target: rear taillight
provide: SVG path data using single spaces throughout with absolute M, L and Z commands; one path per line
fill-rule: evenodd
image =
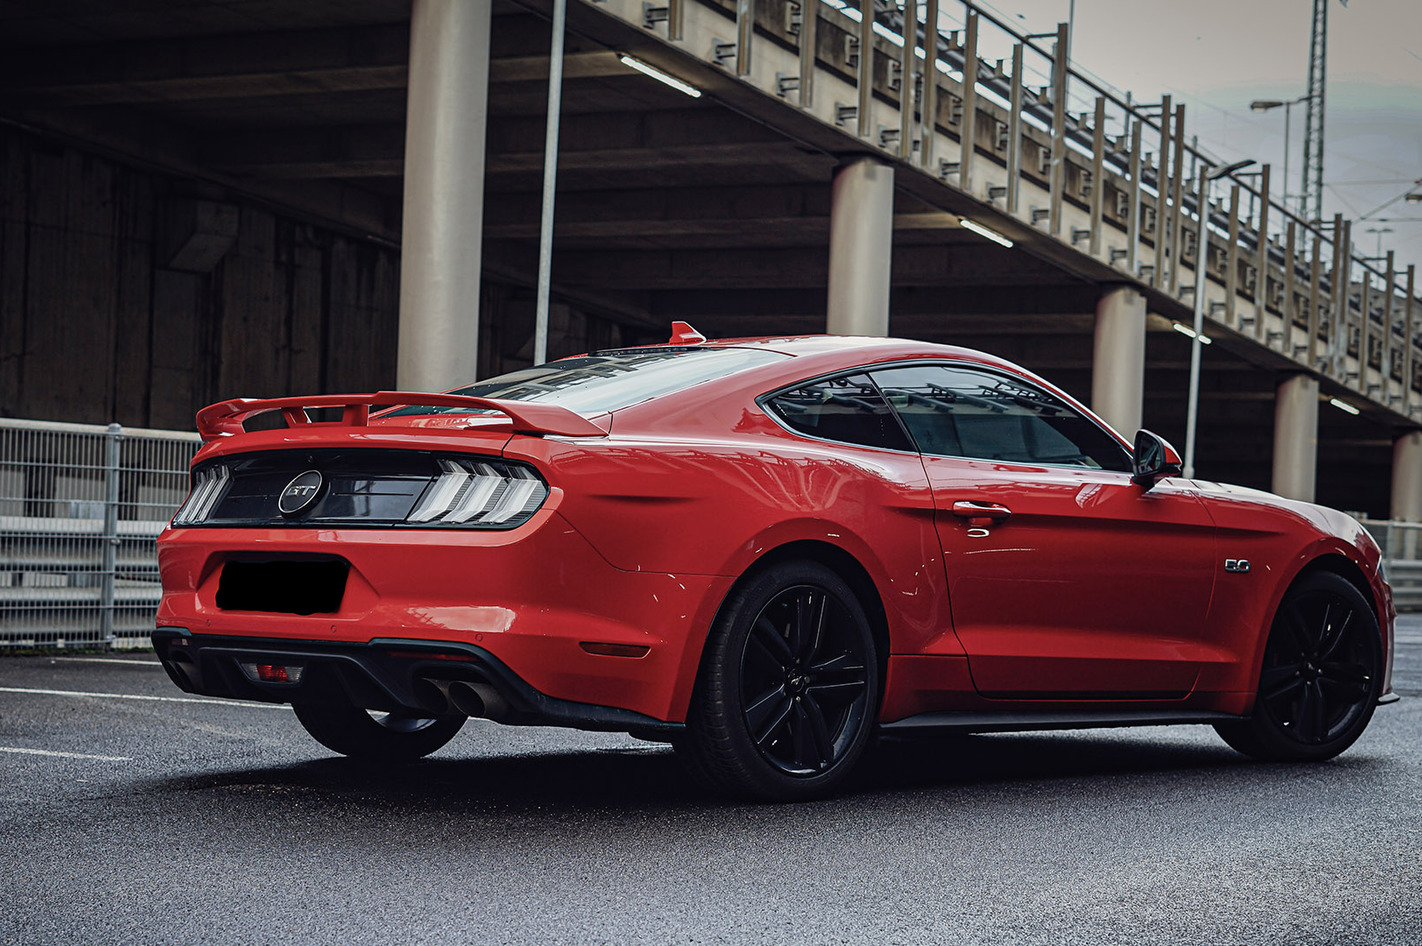
M 440 473 L 405 520 L 409 524 L 487 526 L 510 528 L 524 522 L 535 513 L 548 496 L 548 487 L 536 473 L 528 467 L 503 462 L 442 458 L 438 461 Z
M 197 472 L 194 476 L 192 488 L 187 498 L 172 520 L 172 525 L 179 526 L 205 521 L 225 492 L 231 480 L 230 468 L 223 464 L 215 464 Z

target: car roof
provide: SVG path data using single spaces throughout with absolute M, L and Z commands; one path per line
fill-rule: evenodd
M 859 357 L 846 360 L 846 366 L 857 359 L 866 363 L 918 356 L 940 358 L 957 358 L 995 365 L 1021 372 L 1020 366 L 976 349 L 908 339 L 876 336 L 808 334 L 802 335 L 765 336 L 709 339 L 689 345 L 682 342 L 633 346 L 604 350 L 600 353 L 652 350 L 662 348 L 744 348 L 769 350 L 796 357 L 830 356 L 839 355 Z

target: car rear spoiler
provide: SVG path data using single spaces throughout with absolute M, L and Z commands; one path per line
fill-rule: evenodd
M 515 433 L 540 435 L 549 434 L 577 437 L 604 437 L 608 432 L 571 410 L 557 405 L 443 394 L 416 392 L 383 391 L 370 394 L 326 395 L 265 399 L 238 398 L 217 403 L 201 409 L 196 416 L 198 430 L 204 442 L 245 432 L 244 423 L 256 415 L 280 410 L 290 428 L 310 426 L 367 426 L 372 406 L 423 406 L 464 408 L 470 410 L 491 410 L 508 415 Z M 306 411 L 318 408 L 341 408 L 343 412 L 340 421 L 313 422 Z

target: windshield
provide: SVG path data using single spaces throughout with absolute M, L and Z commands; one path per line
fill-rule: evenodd
M 790 356 L 765 349 L 684 347 L 661 347 L 657 348 L 604 351 L 518 370 L 450 392 L 457 395 L 556 404 L 586 416 L 613 411 L 656 397 Z M 409 406 L 384 416 L 489 413 L 459 407 Z

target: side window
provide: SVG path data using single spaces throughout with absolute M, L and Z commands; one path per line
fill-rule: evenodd
M 914 450 L 894 414 L 867 375 L 859 374 L 814 382 L 767 399 L 762 405 L 791 428 L 813 437 L 868 446 L 910 451 Z
M 875 371 L 873 377 L 924 453 L 1032 464 L 1073 465 L 1127 472 L 1131 469 L 1129 454 L 1103 429 L 1055 397 L 1007 376 L 960 366 L 919 365 Z

